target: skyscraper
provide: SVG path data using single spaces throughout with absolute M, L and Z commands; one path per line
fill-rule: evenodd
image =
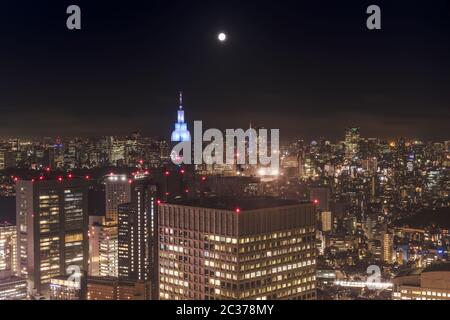
M 19 300 L 27 298 L 27 282 L 25 278 L 19 277 L 16 276 L 17 270 L 17 236 L 16 226 L 7 223 L 3 224 L 0 224 L 0 300 Z
M 135 176 L 132 182 L 131 201 L 130 203 L 118 205 L 118 266 L 119 270 L 118 274 L 120 279 L 142 281 L 150 281 L 152 286 L 152 292 L 156 292 L 157 288 L 157 246 L 158 242 L 157 233 L 155 229 L 157 225 L 157 187 L 147 176 Z
M 100 223 L 98 222 L 92 224 L 89 229 L 89 275 L 93 276 L 118 277 L 118 231 L 117 224 L 113 221 L 107 220 Z
M 122 279 L 127 279 L 131 278 L 132 270 L 134 271 L 134 241 L 135 235 L 133 225 L 134 225 L 135 215 L 131 203 L 125 203 L 118 206 L 118 277 Z
M 321 219 L 322 231 L 327 232 L 332 231 L 333 227 L 333 219 L 332 212 L 328 211 L 323 211 L 319 214 L 321 214 Z
M 5 278 L 0 277 L 0 300 L 21 300 L 27 298 L 27 282 L 25 278 L 14 276 L 9 277 Z
M 354 128 L 348 128 L 345 133 L 345 156 L 347 160 L 353 160 L 354 158 L 357 154 L 359 150 L 360 136 L 360 129 L 358 128 L 352 127 Z
M 179 107 L 177 119 L 177 123 L 175 123 L 175 128 L 173 132 L 172 131 L 171 140 L 173 142 L 181 142 L 190 141 L 191 139 L 190 133 L 188 130 L 186 122 L 185 124 L 183 105 L 182 97 L 182 93 L 180 91 L 179 98 Z
M 254 197 L 237 200 L 221 198 L 182 201 L 173 204 L 163 203 L 158 207 L 160 239 L 159 260 L 160 299 L 316 299 L 315 280 L 315 207 L 310 203 L 300 203 L 293 201 Z
M 394 236 L 393 234 L 388 232 L 384 232 L 382 235 L 382 257 L 384 262 L 389 264 L 393 262 L 394 246 Z
M 0 278 L 3 272 L 4 276 L 18 273 L 17 272 L 17 233 L 16 226 L 10 224 L 4 223 L 6 224 L 0 224 Z
M 65 275 L 68 267 L 79 267 L 81 271 L 87 270 L 88 250 L 87 228 L 88 224 L 87 203 L 87 184 L 85 180 L 79 179 L 63 179 L 61 177 L 55 180 L 51 179 L 35 180 L 19 180 L 16 184 L 16 218 L 18 229 L 18 249 L 19 253 L 18 264 L 20 273 L 29 277 L 32 292 L 39 294 L 46 294 L 51 278 L 61 275 Z
M 130 202 L 131 192 L 131 188 L 129 180 L 126 174 L 110 174 L 105 177 L 105 188 L 106 198 L 105 196 L 106 204 L 105 203 L 106 211 L 106 220 L 110 220 L 116 222 L 117 224 L 118 205 L 124 203 Z

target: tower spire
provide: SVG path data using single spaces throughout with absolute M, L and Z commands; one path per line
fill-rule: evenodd
M 177 113 L 177 121 L 175 124 L 175 129 L 172 133 L 171 137 L 171 141 L 174 142 L 190 141 L 191 137 L 184 119 L 183 101 L 182 98 L 182 91 L 180 91 L 179 94 L 179 109 Z

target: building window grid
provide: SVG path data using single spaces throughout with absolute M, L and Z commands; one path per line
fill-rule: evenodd
M 249 297 L 251 292 L 252 296 L 264 294 L 273 290 L 288 289 L 277 293 L 277 297 L 284 297 L 294 295 L 300 292 L 310 291 L 315 289 L 315 277 L 313 272 L 307 277 L 303 276 L 308 274 L 308 266 L 315 263 L 313 260 L 309 265 L 302 264 L 301 268 L 306 270 L 299 274 L 292 274 L 291 270 L 287 270 L 283 273 L 284 281 L 276 286 L 270 286 L 251 291 L 244 292 L 241 297 Z M 178 281 L 171 277 L 161 276 L 161 298 L 169 297 L 172 299 L 177 297 L 174 293 L 183 295 L 183 298 L 192 297 L 192 290 L 187 290 L 179 288 L 179 284 L 186 286 L 185 281 Z M 176 234 L 182 235 L 181 237 L 175 236 L 163 236 L 161 242 L 165 244 L 189 244 L 193 235 L 185 230 L 176 230 Z M 209 284 L 205 284 L 205 288 L 210 292 L 204 292 L 213 297 L 218 296 L 223 298 L 223 296 L 236 298 L 236 294 L 217 286 L 220 282 L 213 281 L 214 287 Z M 314 238 L 310 228 L 303 228 L 292 233 L 296 234 L 305 234 L 309 231 L 307 235 L 310 246 L 301 249 L 310 251 L 308 255 L 312 258 L 314 257 Z M 175 267 L 174 262 L 177 261 L 177 255 L 164 252 L 161 265 L 162 270 L 165 262 L 169 261 L 167 270 Z M 185 267 L 190 265 L 180 261 L 177 265 L 179 269 L 185 270 L 178 275 L 182 276 L 186 275 L 188 279 L 199 273 L 191 272 L 191 268 Z M 279 239 L 283 237 L 291 237 L 293 234 L 289 232 L 284 234 L 268 235 L 257 237 L 258 241 L 264 241 L 268 239 Z M 189 262 L 196 261 L 198 266 L 200 261 L 194 258 L 200 258 L 198 250 L 190 249 L 187 252 L 189 256 Z M 161 234 L 174 234 L 174 228 L 161 228 Z M 224 261 L 228 262 L 227 259 L 220 259 L 227 256 L 219 255 L 219 259 L 217 256 L 213 257 L 214 260 Z M 195 233 L 196 239 L 206 238 L 208 237 L 197 232 Z M 194 248 L 205 249 L 200 246 L 200 242 L 194 240 Z M 248 243 L 248 239 L 240 239 L 238 243 Z M 292 244 L 288 242 L 285 247 L 292 249 Z M 225 237 L 218 237 L 219 243 Z M 297 277 L 298 280 L 291 281 L 292 277 Z M 286 252 L 284 255 L 289 256 L 290 252 Z M 301 283 L 301 286 L 294 286 Z M 305 242 L 304 239 L 299 242 Z M 166 291 L 173 293 L 171 294 L 167 293 Z M 167 282 L 171 284 L 164 284 Z M 221 251 L 227 251 L 222 249 Z M 199 291 L 198 289 L 193 291 Z

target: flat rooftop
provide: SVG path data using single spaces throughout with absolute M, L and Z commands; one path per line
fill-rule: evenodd
M 395 277 L 395 278 L 399 277 L 410 276 L 419 275 L 423 272 L 424 268 L 416 268 L 412 269 L 406 269 L 399 272 Z
M 270 197 L 245 197 L 241 198 L 227 197 L 207 197 L 209 198 L 182 200 L 177 200 L 169 202 L 168 204 L 179 205 L 194 207 L 217 209 L 234 211 L 239 208 L 241 210 L 255 210 L 259 209 L 280 207 L 312 203 L 310 202 L 303 202 L 292 200 L 286 200 Z
M 445 262 L 441 263 L 436 263 L 429 266 L 424 269 L 423 272 L 450 272 L 450 263 L 448 262 Z
M 433 272 L 450 272 L 450 262 L 445 262 L 441 263 L 436 263 L 429 266 L 425 268 L 419 268 L 409 269 L 403 270 L 396 275 L 395 278 L 399 277 L 408 276 L 421 275 L 422 273 Z

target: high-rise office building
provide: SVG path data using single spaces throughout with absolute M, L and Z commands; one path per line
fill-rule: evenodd
M 112 137 L 111 146 L 111 152 L 109 157 L 110 163 L 114 166 L 121 166 L 125 164 L 126 148 L 126 141 Z
M 132 207 L 131 203 L 125 203 L 118 206 L 118 277 L 122 279 L 129 279 L 134 269 L 134 257 L 132 258 L 134 250 L 135 245 L 134 241 L 135 235 L 133 226 L 134 222 L 135 215 L 132 211 Z
M 325 211 L 321 212 L 321 219 L 322 231 L 327 232 L 332 231 L 333 227 L 333 219 L 332 212 L 328 211 Z
M 131 184 L 132 189 L 131 194 L 131 202 L 127 204 L 122 204 L 118 206 L 118 275 L 120 279 L 143 281 L 150 281 L 152 285 L 152 295 L 156 294 L 157 286 L 157 233 L 155 229 L 157 225 L 157 187 L 146 175 L 141 176 L 135 176 Z
M 7 274 L 12 275 L 17 273 L 17 231 L 16 226 L 6 223 L 0 225 L 0 278 L 2 273 L 6 276 Z
M 99 266 L 100 276 L 118 277 L 118 233 L 117 224 L 112 221 L 106 221 L 105 224 L 100 227 L 99 232 Z
M 25 278 L 16 276 L 17 270 L 17 236 L 16 227 L 10 224 L 4 223 L 6 224 L 0 224 L 0 300 L 21 300 L 27 298 L 27 282 Z
M 131 192 L 131 187 L 130 182 L 126 174 L 110 174 L 105 177 L 105 190 L 106 198 L 105 196 L 106 204 L 105 202 L 106 214 L 106 220 L 111 220 L 117 223 L 118 205 L 124 203 L 130 202 Z
M 315 261 L 316 257 L 315 240 L 315 207 L 310 203 L 254 197 L 240 200 L 220 198 L 182 201 L 173 204 L 163 203 L 158 207 L 160 244 L 159 249 L 159 267 L 160 299 L 316 299 L 315 280 Z
M 348 128 L 345 133 L 345 158 L 352 161 L 357 154 L 359 150 L 360 136 L 360 128 L 356 128 L 352 127 L 354 128 Z
M 394 256 L 394 236 L 392 233 L 386 232 L 382 234 L 382 258 L 384 262 L 389 264 L 393 262 Z
M 78 267 L 81 271 L 87 270 L 88 250 L 87 228 L 88 224 L 87 204 L 87 183 L 84 179 L 72 178 L 64 179 L 60 177 L 56 179 L 19 180 L 16 184 L 16 218 L 18 230 L 18 265 L 20 274 L 27 276 L 30 281 L 30 288 L 33 293 L 39 294 L 48 293 L 50 279 L 59 275 L 65 275 L 68 267 Z
M 6 153 L 5 151 L 0 149 L 0 170 L 2 170 L 6 168 L 5 163 L 5 153 Z
M 0 300 L 22 300 L 27 298 L 27 281 L 24 277 L 10 276 L 2 279 L 0 276 Z
M 99 227 L 103 224 L 105 220 L 105 216 L 89 216 L 88 236 L 89 240 L 89 248 L 88 271 L 88 276 L 99 276 L 100 265 L 99 264 L 99 251 L 100 247 L 99 240 Z
M 9 150 L 0 150 L 0 170 L 4 169 L 9 168 L 15 167 L 17 164 L 17 159 L 18 153 L 17 151 Z
M 118 277 L 118 230 L 117 225 L 114 221 L 102 219 L 104 221 L 93 223 L 89 228 L 89 275 L 93 276 Z

